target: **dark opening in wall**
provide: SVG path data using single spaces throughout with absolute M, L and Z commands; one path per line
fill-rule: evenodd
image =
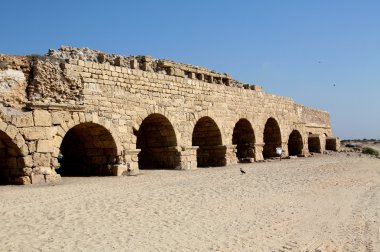
M 209 117 L 203 117 L 199 119 L 194 128 L 192 136 L 192 145 L 199 147 L 197 151 L 197 161 L 198 167 L 207 167 L 222 166 L 226 165 L 226 147 L 222 145 L 222 139 L 220 131 L 217 125 L 214 120 Z
M 152 114 L 145 118 L 140 127 L 139 131 L 134 132 L 137 138 L 136 148 L 141 150 L 138 156 L 139 161 L 138 161 L 140 169 L 174 169 L 180 166 L 180 154 L 177 149 L 177 142 L 174 129 L 171 123 L 165 116 L 158 114 Z
M 236 124 L 233 131 L 232 144 L 236 145 L 237 151 L 236 155 L 239 161 L 244 163 L 246 159 L 254 158 L 255 138 L 253 129 L 250 123 L 247 119 L 240 119 Z
M 321 144 L 319 135 L 315 134 L 309 134 L 308 139 L 308 148 L 310 153 L 321 153 Z
M 326 140 L 326 150 L 327 150 L 337 151 L 337 147 L 338 149 L 337 144 L 338 140 L 334 137 L 327 137 Z
M 288 149 L 290 157 L 291 156 L 301 155 L 302 153 L 303 147 L 303 143 L 301 134 L 297 130 L 293 130 L 289 136 L 288 145 Z
M 60 149 L 62 157 L 60 159 L 60 168 L 56 171 L 63 176 L 103 176 L 112 175 L 112 165 L 113 165 L 118 163 L 117 150 L 116 144 L 110 132 L 102 126 L 94 123 L 82 123 L 72 128 L 68 131 L 63 139 Z
M 19 149 L 17 146 L 5 132 L 0 131 L 0 184 L 13 184 L 15 178 L 23 175 L 23 169 L 25 165 L 23 160 Z
M 278 157 L 276 153 L 276 148 L 281 146 L 282 141 L 281 140 L 281 135 L 279 126 L 276 120 L 272 118 L 269 118 L 266 123 L 265 125 L 264 134 L 264 140 L 263 157 L 265 158 Z

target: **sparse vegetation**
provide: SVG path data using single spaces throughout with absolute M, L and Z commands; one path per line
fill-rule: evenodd
M 370 147 L 365 147 L 362 149 L 362 153 L 365 154 L 372 155 L 378 157 L 379 157 L 379 152 L 376 150 Z

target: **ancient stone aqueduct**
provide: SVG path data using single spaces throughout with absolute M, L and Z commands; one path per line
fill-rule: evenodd
M 140 169 L 195 169 L 199 167 L 223 166 L 240 162 L 254 162 L 277 156 L 275 148 L 281 146 L 284 151 L 283 156 L 294 155 L 306 156 L 312 152 L 323 153 L 326 149 L 339 150 L 339 140 L 332 136 L 329 113 L 309 108 L 294 103 L 292 99 L 265 93 L 260 86 L 238 82 L 226 74 L 221 74 L 204 68 L 162 60 L 156 60 L 146 56 L 123 56 L 103 53 L 85 48 L 62 47 L 58 50 L 49 50 L 47 55 L 16 56 L 0 55 L 0 179 L 2 184 L 30 184 L 54 182 L 62 176 L 88 176 L 121 175 L 138 173 Z

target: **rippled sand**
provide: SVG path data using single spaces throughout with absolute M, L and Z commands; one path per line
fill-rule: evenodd
M 0 251 L 380 251 L 380 160 L 352 154 L 334 154 L 307 158 L 239 165 L 217 168 L 207 168 L 189 171 L 152 170 L 135 177 L 111 177 L 63 178 L 62 184 L 45 186 L 0 186 Z M 240 175 L 240 166 L 247 171 L 245 175 Z

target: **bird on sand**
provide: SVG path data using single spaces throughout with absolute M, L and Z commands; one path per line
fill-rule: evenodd
M 241 168 L 240 167 L 240 171 L 243 176 L 246 172 Z

